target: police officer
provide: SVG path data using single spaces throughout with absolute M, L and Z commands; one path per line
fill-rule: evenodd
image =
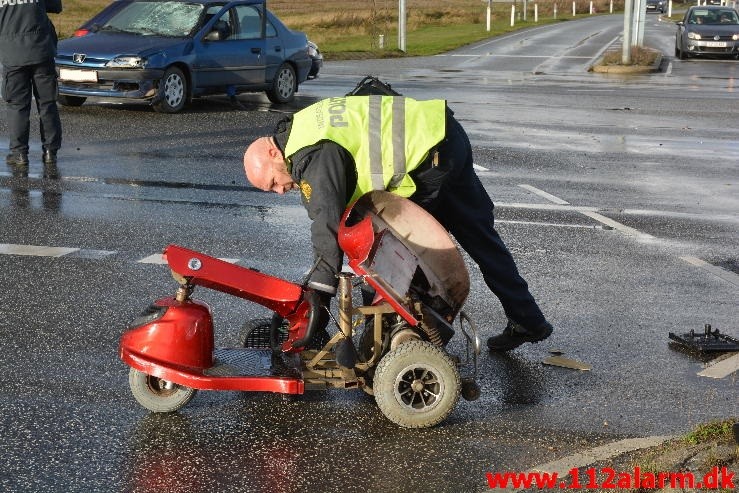
M 449 231 L 480 268 L 486 283 L 500 301 L 508 318 L 508 323 L 502 333 L 489 338 L 488 347 L 495 351 L 507 351 L 527 342 L 537 342 L 548 337 L 553 331 L 531 294 L 510 253 L 494 227 L 493 203 L 473 169 L 471 146 L 466 133 L 442 100 L 418 101 L 406 97 L 390 96 L 348 96 L 322 100 L 279 122 L 273 135 L 259 138 L 248 147 L 243 158 L 247 179 L 257 188 L 282 194 L 298 188 L 312 223 L 311 232 L 315 257 L 321 260 L 309 279 L 309 286 L 324 295 L 323 300 L 336 294 L 337 276 L 344 259 L 337 242 L 337 231 L 341 216 L 348 204 L 368 191 L 383 189 L 412 200 L 426 209 Z
M 10 153 L 6 156 L 6 163 L 13 165 L 28 165 L 29 136 L 31 100 L 35 95 L 40 121 L 40 132 L 43 148 L 43 163 L 50 165 L 56 164 L 57 150 L 61 147 L 62 133 L 57 104 L 57 84 L 54 60 L 57 43 L 57 34 L 46 13 L 60 13 L 62 9 L 61 0 L 0 0 L 0 62 L 3 66 L 3 96 L 8 106 L 9 146 Z

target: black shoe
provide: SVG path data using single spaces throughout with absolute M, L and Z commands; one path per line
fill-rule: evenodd
M 57 152 L 55 150 L 45 149 L 43 152 L 43 163 L 47 165 L 52 165 L 57 163 L 57 155 L 56 157 Z
M 10 165 L 16 165 L 25 166 L 29 164 L 28 156 L 27 153 L 17 152 L 12 152 L 6 156 L 6 163 Z
M 488 348 L 492 351 L 509 351 L 527 342 L 538 342 L 549 337 L 553 330 L 552 324 L 545 322 L 535 329 L 528 329 L 515 322 L 509 320 L 508 324 L 500 335 L 490 337 L 487 341 Z

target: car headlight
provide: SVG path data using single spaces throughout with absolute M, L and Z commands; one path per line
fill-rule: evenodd
M 309 42 L 307 46 L 307 53 L 310 57 L 314 57 L 318 56 L 318 51 L 317 46 L 312 43 Z
M 115 58 L 106 64 L 107 67 L 122 68 L 144 68 L 146 65 L 146 59 L 142 57 L 138 56 L 120 56 Z
M 700 40 L 701 38 L 700 34 L 693 32 L 688 32 L 687 36 L 689 39 L 693 39 Z
M 732 40 L 739 40 L 739 34 L 735 34 L 732 36 Z

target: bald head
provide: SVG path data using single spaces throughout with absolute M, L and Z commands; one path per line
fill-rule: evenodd
M 273 191 L 281 194 L 297 187 L 287 170 L 282 152 L 275 144 L 272 137 L 259 137 L 246 150 L 244 156 L 244 168 L 247 178 L 252 185 L 259 189 L 266 191 Z

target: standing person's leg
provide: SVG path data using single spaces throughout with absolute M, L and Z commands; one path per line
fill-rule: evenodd
M 3 90 L 3 96 L 8 108 L 9 147 L 10 153 L 5 160 L 9 164 L 28 164 L 29 119 L 31 103 L 31 70 L 27 67 L 4 67 Z
M 45 164 L 54 164 L 56 160 L 56 153 L 61 146 L 62 136 L 61 124 L 57 104 L 57 79 L 53 60 L 34 66 L 33 79 L 34 90 L 40 121 L 40 134 L 44 151 L 43 158 Z
M 551 328 L 530 292 L 527 283 L 519 273 L 515 261 L 494 227 L 494 205 L 472 167 L 472 156 L 470 142 L 460 125 L 449 125 L 447 142 L 440 152 L 445 163 L 450 166 L 451 170 L 441 189 L 439 196 L 430 211 L 452 234 L 463 248 L 479 266 L 486 284 L 499 299 L 510 322 L 502 335 L 494 337 L 488 344 L 491 349 L 509 350 L 525 342 L 532 342 L 546 338 L 551 332 Z

